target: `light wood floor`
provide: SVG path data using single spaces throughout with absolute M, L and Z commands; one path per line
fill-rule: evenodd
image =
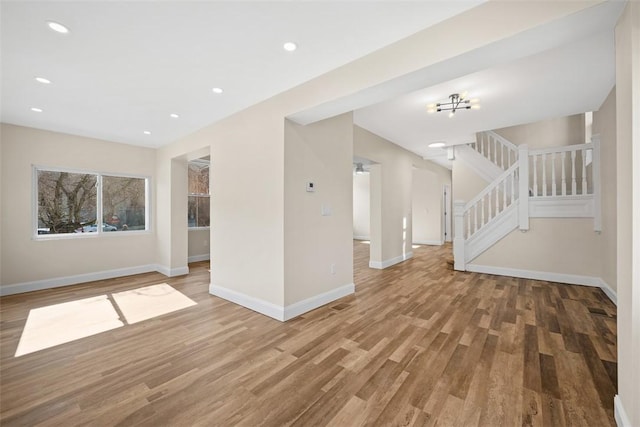
M 451 247 L 418 247 L 413 259 L 383 271 L 367 269 L 368 245 L 354 242 L 356 296 L 348 297 L 283 324 L 208 294 L 208 263 L 191 264 L 191 275 L 172 279 L 154 273 L 1 298 L 0 420 L 2 425 L 109 425 L 242 426 L 389 425 L 494 426 L 544 425 L 613 426 L 613 398 L 616 391 L 616 308 L 599 289 L 452 271 L 447 268 Z M 17 358 L 13 358 L 29 309 L 91 296 L 130 289 L 166 282 L 199 303 L 194 307 Z

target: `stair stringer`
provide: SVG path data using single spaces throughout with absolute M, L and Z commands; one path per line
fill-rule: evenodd
M 486 224 L 465 242 L 465 264 L 470 262 L 514 230 L 519 226 L 518 210 L 519 200 L 516 200 L 513 204 L 508 207 Z
M 459 145 L 455 147 L 455 152 L 456 160 L 460 160 L 468 167 L 488 183 L 491 183 L 505 171 L 472 148 L 467 145 Z

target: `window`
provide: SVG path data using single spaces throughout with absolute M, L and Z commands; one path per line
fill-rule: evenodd
M 80 173 L 61 170 L 35 169 L 37 206 L 36 211 L 36 235 L 52 235 L 86 233 L 117 232 L 148 229 L 148 179 L 138 177 L 120 176 L 92 173 Z
M 192 228 L 201 227 L 210 227 L 210 205 L 209 182 L 209 169 L 210 161 L 199 159 L 189 162 L 188 169 L 188 227 Z

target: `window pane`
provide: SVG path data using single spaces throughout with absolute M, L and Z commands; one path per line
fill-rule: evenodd
M 188 227 L 206 227 L 210 226 L 209 214 L 210 200 L 210 196 L 192 196 L 194 195 L 188 197 Z
M 96 231 L 95 226 L 97 215 L 97 192 L 96 185 L 97 175 L 38 170 L 37 175 L 38 209 L 37 213 L 38 219 L 38 234 L 57 234 L 89 231 Z
M 209 194 L 209 166 L 205 164 L 195 163 L 189 163 L 188 168 L 188 190 L 189 194 Z
M 210 208 L 210 201 L 209 197 L 205 196 L 204 197 L 200 196 L 202 197 L 197 197 L 198 206 L 197 227 L 208 227 L 210 224 L 209 214 Z
M 103 231 L 146 230 L 145 199 L 145 188 L 146 180 L 142 178 L 103 176 L 102 181 Z
M 188 227 L 196 227 L 197 225 L 197 196 L 189 196 L 188 199 Z

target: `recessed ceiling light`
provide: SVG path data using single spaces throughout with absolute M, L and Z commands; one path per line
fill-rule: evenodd
M 428 147 L 433 148 L 437 148 L 444 147 L 445 145 L 445 143 L 443 142 L 436 142 L 428 145 Z
M 142 132 L 145 134 L 146 135 L 151 135 L 151 131 L 146 130 Z
M 179 118 L 179 115 L 175 113 L 171 113 L 170 116 L 172 118 Z
M 47 24 L 50 29 L 54 31 L 62 34 L 66 34 L 69 33 L 69 29 L 65 26 L 57 22 L 52 21 L 48 21 Z
M 223 93 L 223 89 L 222 89 L 218 87 L 214 87 L 212 90 L 214 93 L 219 94 Z
M 44 111 L 40 108 L 35 107 L 31 107 L 30 110 L 34 112 L 38 112 L 39 113 Z
M 297 48 L 297 44 L 293 42 L 287 42 L 283 44 L 283 48 L 287 51 L 291 52 L 296 50 Z
M 51 82 L 51 81 L 45 78 L 41 77 L 35 77 L 35 80 L 40 83 L 45 84 L 50 84 Z

